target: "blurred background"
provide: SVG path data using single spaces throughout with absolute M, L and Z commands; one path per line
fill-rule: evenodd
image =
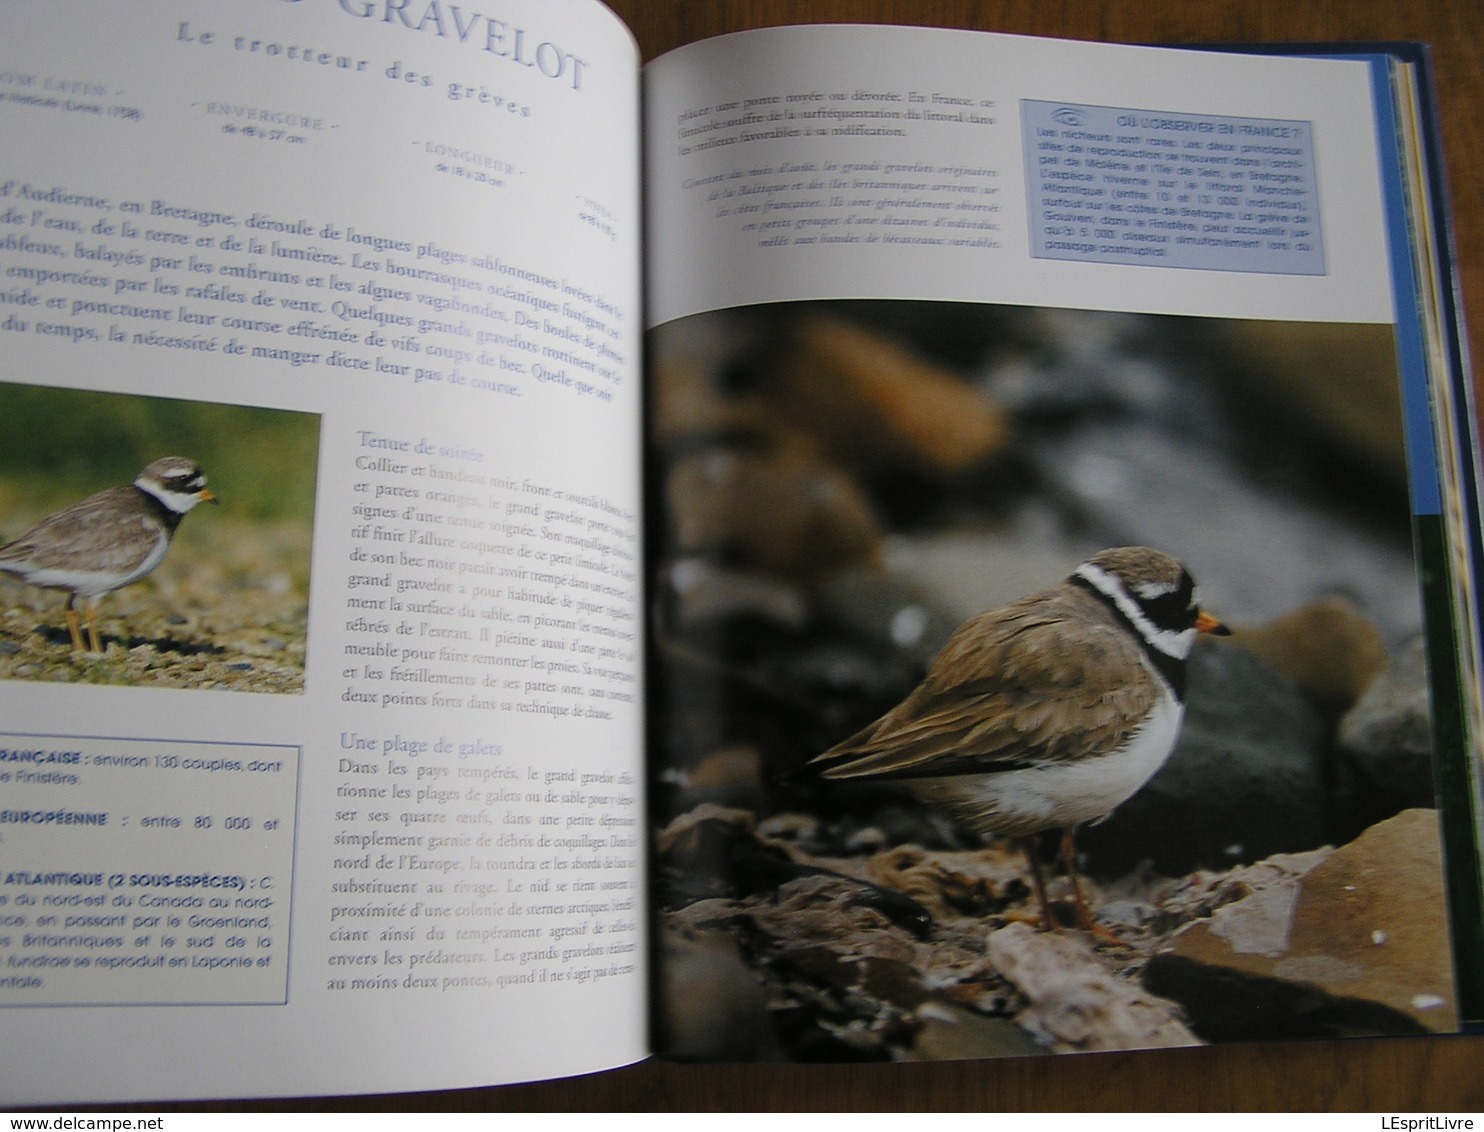
M 111 394 L 9 383 L 0 385 L 0 507 L 0 521 L 7 539 L 19 533 L 11 516 L 27 509 L 50 511 L 93 492 L 131 481 L 148 462 L 163 455 L 183 455 L 199 461 L 214 490 L 233 501 L 232 514 L 243 519 L 307 521 L 312 516 L 318 444 L 317 415 L 194 401 Z

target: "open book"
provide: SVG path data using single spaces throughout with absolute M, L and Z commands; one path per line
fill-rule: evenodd
M 438 0 L 85 6 L 48 0 L 0 10 L 0 1104 L 441 1089 L 588 1073 L 650 1057 L 891 1060 L 1058 1052 L 1311 1035 L 1450 1032 L 1479 1017 L 1477 488 L 1469 386 L 1454 319 L 1420 55 L 1401 49 L 1323 58 L 1134 48 L 910 28 L 797 27 L 702 41 L 640 69 L 631 35 L 597 2 L 509 0 L 495 14 Z M 1028 660 L 1003 630 L 1013 619 L 1066 630 Z M 1197 641 L 1189 577 L 1230 637 Z M 1019 671 L 1099 690 L 1074 709 Z

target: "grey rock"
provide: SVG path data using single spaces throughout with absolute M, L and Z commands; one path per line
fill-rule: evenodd
M 995 966 L 1029 1002 L 1016 1020 L 1042 1043 L 1057 1052 L 1133 1049 L 1196 1045 L 1201 1043 L 1185 1024 L 1176 1005 L 1149 992 L 1139 985 L 1108 973 L 1084 939 L 1060 932 L 1041 932 L 1016 922 L 990 934 L 986 950 Z
M 1393 659 L 1388 668 L 1372 683 L 1354 707 L 1341 720 L 1338 738 L 1340 756 L 1353 771 L 1369 797 L 1388 814 L 1410 807 L 1428 807 L 1434 804 L 1430 703 L 1423 641 L 1416 639 Z
M 1077 840 L 1094 875 L 1112 875 L 1147 859 L 1164 875 L 1179 875 L 1197 868 L 1222 868 L 1277 853 L 1307 850 L 1325 843 L 1330 826 L 1325 727 L 1316 713 L 1290 683 L 1259 658 L 1221 642 L 1201 642 L 1190 658 L 1186 716 L 1180 739 L 1168 762 L 1145 787 L 1105 821 L 1084 831 Z
M 931 1000 L 918 1008 L 915 1019 L 919 1027 L 916 1040 L 903 1056 L 906 1061 L 966 1060 L 1008 1056 L 1021 1056 L 1044 1053 L 1045 1049 L 1022 1028 L 1009 1019 L 1000 1017 L 985 1017 L 967 1009 Z

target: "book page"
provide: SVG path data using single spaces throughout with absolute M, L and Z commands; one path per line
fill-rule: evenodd
M 907 28 L 814 27 L 755 31 L 677 50 L 646 68 L 649 353 L 656 494 L 652 703 L 667 725 L 655 827 L 662 1047 L 696 1059 L 925 1060 L 1457 1029 L 1459 1019 L 1433 769 L 1466 757 L 1445 723 L 1431 739 L 1429 694 L 1445 720 L 1458 700 L 1435 660 L 1452 649 L 1445 575 L 1429 373 L 1417 349 L 1416 302 L 1383 70 L 1363 60 L 1242 57 Z
M 636 50 L 626 29 L 596 3 L 515 1 L 490 14 L 456 6 L 309 0 L 296 4 L 7 5 L 0 30 L 0 616 L 0 1027 L 8 1053 L 0 1084 L 5 1103 L 400 1090 L 476 1085 L 597 1070 L 644 1056 L 638 414 L 639 291 Z M 606 1022 L 573 1029 L 575 1011 Z
M 1296 307 L 1316 317 L 1389 319 L 1389 265 L 1384 244 L 1344 235 L 1383 230 L 1365 65 L 1331 60 L 1296 69 L 1292 60 L 943 32 L 930 29 L 819 26 L 749 32 L 681 49 L 647 67 L 649 154 L 647 205 L 652 221 L 649 321 L 654 325 L 700 310 L 798 297 L 914 297 L 1124 309 L 1135 278 L 1140 308 L 1172 312 L 1218 308 L 1235 317 L 1271 317 Z M 706 270 L 720 255 L 730 264 L 725 273 Z

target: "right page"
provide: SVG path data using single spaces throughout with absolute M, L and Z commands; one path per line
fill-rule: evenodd
M 1436 429 L 1440 403 L 1394 141 L 1389 72 L 1381 60 L 1275 58 L 1048 41 L 915 28 L 818 26 L 752 32 L 697 44 L 659 59 L 646 70 L 650 406 L 654 817 L 660 1049 L 678 1057 L 777 1060 L 919 1060 L 1457 1029 L 1473 1008 L 1453 956 L 1477 936 L 1469 710 L 1460 691 L 1472 663 L 1473 620 L 1448 554 L 1467 551 L 1470 507 L 1443 522 L 1445 493 L 1472 484 L 1472 454 Z

